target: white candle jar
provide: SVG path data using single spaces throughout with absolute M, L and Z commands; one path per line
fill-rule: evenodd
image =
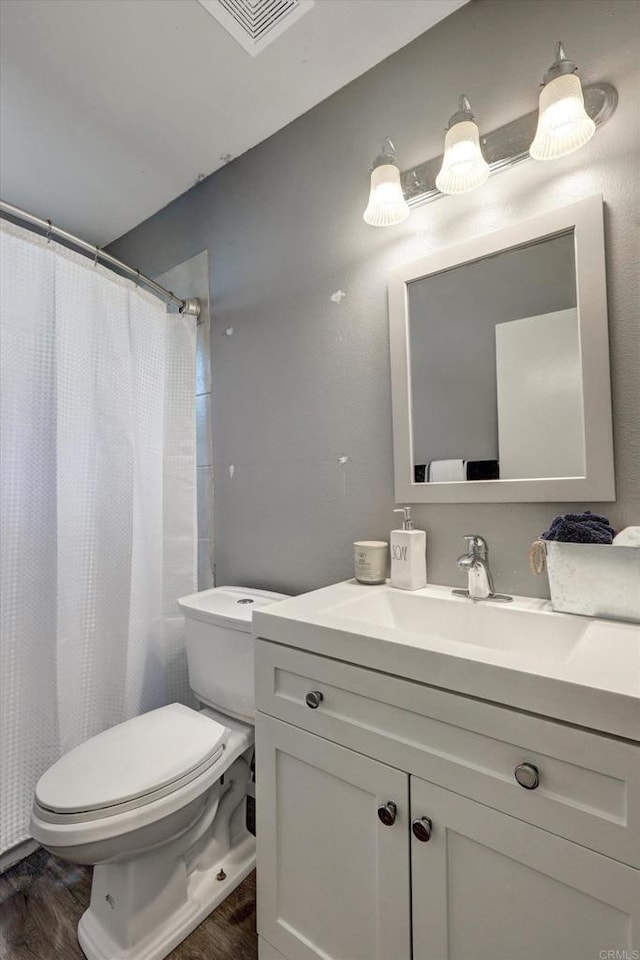
M 361 584 L 379 584 L 385 582 L 388 563 L 388 543 L 384 541 L 356 541 L 354 545 L 354 557 L 355 577 Z

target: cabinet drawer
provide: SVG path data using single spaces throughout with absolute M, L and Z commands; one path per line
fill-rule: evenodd
M 259 710 L 540 827 L 636 867 L 640 867 L 640 746 L 474 699 L 259 639 L 256 644 L 256 696 Z M 515 768 L 524 763 L 538 769 L 540 783 L 533 789 L 525 789 L 515 779 Z M 312 697 L 307 705 L 307 693 L 321 693 L 321 699 Z

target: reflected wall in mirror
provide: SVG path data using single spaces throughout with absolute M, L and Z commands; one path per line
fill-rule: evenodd
M 393 272 L 389 283 L 396 491 L 397 502 L 474 502 L 508 500 L 606 500 L 614 498 L 602 203 L 597 196 L 402 266 Z

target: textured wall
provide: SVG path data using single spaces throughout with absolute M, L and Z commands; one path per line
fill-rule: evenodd
M 261 145 L 206 180 L 113 245 L 118 256 L 155 275 L 207 247 L 211 256 L 216 558 L 219 583 L 237 582 L 298 592 L 351 576 L 351 542 L 358 538 L 386 538 L 393 524 L 392 441 L 386 283 L 388 269 L 398 263 L 600 191 L 605 197 L 610 332 L 618 498 L 615 505 L 591 504 L 609 511 L 617 526 L 640 521 L 640 306 L 638 297 L 640 98 L 640 4 L 635 0 L 475 0 Z M 584 82 L 605 79 L 618 86 L 621 101 L 616 115 L 583 151 L 549 165 L 531 162 L 498 176 L 472 195 L 446 198 L 415 211 L 405 225 L 378 232 L 361 221 L 368 191 L 368 168 L 384 134 L 395 140 L 403 167 L 440 153 L 443 128 L 462 91 L 469 95 L 483 130 L 491 129 L 535 107 L 539 80 L 552 59 L 557 38 L 580 65 Z M 553 514 L 574 505 L 554 504 L 429 505 L 414 508 L 418 525 L 427 529 L 430 582 L 462 584 L 455 563 L 465 532 L 479 532 L 489 540 L 498 590 L 547 596 L 547 582 L 529 574 L 527 548 Z M 338 304 L 330 298 L 339 288 L 347 294 Z

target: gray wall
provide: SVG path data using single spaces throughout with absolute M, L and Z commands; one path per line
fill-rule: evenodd
M 389 267 L 599 191 L 606 200 L 606 230 L 618 503 L 584 505 L 610 512 L 616 526 L 640 521 L 640 427 L 638 262 L 640 103 L 640 4 L 633 0 L 474 0 L 468 5 L 253 150 L 197 186 L 112 246 L 116 253 L 152 276 L 207 247 L 211 257 L 216 556 L 218 583 L 240 583 L 298 592 L 351 576 L 353 539 L 386 538 L 393 524 L 392 439 L 386 285 Z M 621 101 L 616 115 L 582 151 L 550 164 L 529 162 L 492 179 L 473 194 L 445 198 L 413 212 L 408 222 L 389 230 L 375 230 L 361 221 L 368 194 L 368 168 L 385 134 L 394 138 L 403 167 L 441 153 L 442 130 L 462 91 L 469 95 L 482 128 L 490 129 L 534 108 L 540 80 L 560 37 L 581 67 L 584 82 L 602 78 L 618 86 Z M 465 532 L 479 532 L 489 540 L 498 590 L 548 596 L 547 581 L 529 573 L 527 548 L 553 515 L 578 505 L 556 504 L 426 505 L 415 508 L 416 523 L 427 530 L 429 580 L 435 583 L 462 584 L 455 563 Z M 337 304 L 330 297 L 339 288 L 347 295 Z
M 497 324 L 575 307 L 576 295 L 573 232 L 442 272 L 411 283 L 408 289 L 414 462 L 420 464 L 439 459 L 498 459 L 498 423 L 495 328 Z

